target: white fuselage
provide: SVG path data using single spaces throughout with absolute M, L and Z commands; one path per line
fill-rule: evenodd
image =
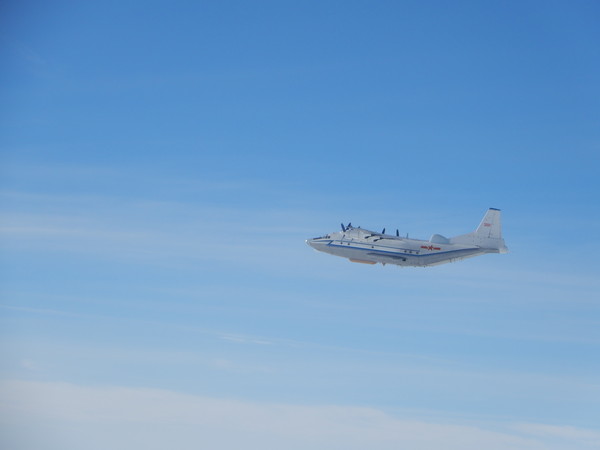
M 433 239 L 429 241 L 405 238 L 378 233 L 360 228 L 348 227 L 344 231 L 332 233 L 322 237 L 306 240 L 307 244 L 316 250 L 347 258 L 354 262 L 373 264 L 379 263 L 386 264 L 394 264 L 402 266 L 431 266 L 460 260 L 487 253 L 499 253 L 498 249 L 481 247 L 476 245 L 448 243 L 436 243 L 445 239 Z

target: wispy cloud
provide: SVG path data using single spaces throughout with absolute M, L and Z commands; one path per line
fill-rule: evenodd
M 246 336 L 242 335 L 232 334 L 223 334 L 219 336 L 222 339 L 231 342 L 247 344 L 270 345 L 274 343 L 269 340 Z
M 573 442 L 577 442 L 588 448 L 600 448 L 600 430 L 593 430 L 577 428 L 572 426 L 568 426 L 537 424 L 525 423 L 515 425 L 514 428 L 519 431 L 538 438 L 551 439 L 556 439 L 565 443 Z
M 23 60 L 30 64 L 37 66 L 43 66 L 47 65 L 46 59 L 41 56 L 39 52 L 35 50 L 30 46 L 22 42 L 18 41 L 12 41 L 10 46 L 14 52 L 16 54 Z
M 598 431 L 536 424 L 480 424 L 467 422 L 459 423 L 454 419 L 430 421 L 399 418 L 375 408 L 346 406 L 255 403 L 231 399 L 202 397 L 162 390 L 115 387 L 89 387 L 53 382 L 4 381 L 0 385 L 0 399 L 3 405 L 1 420 L 6 443 L 9 447 L 59 449 L 64 450 L 84 448 L 91 449 L 109 448 L 116 449 L 144 448 L 151 449 L 173 448 L 250 449 L 280 448 L 297 449 L 362 449 L 366 448 L 389 449 L 405 448 L 418 449 L 478 449 L 564 450 L 597 448 Z
M 153 214 L 115 213 L 111 217 L 92 215 L 31 213 L 5 214 L 0 229 L 5 245 L 20 250 L 32 251 L 39 254 L 50 251 L 92 255 L 106 259 L 121 261 L 126 260 L 141 260 L 146 264 L 164 265 L 175 262 L 177 258 L 187 258 L 186 263 L 193 261 L 224 261 L 234 263 L 270 264 L 275 254 L 280 254 L 283 247 L 302 248 L 303 240 L 286 241 L 280 228 L 277 236 L 266 236 L 273 228 L 261 228 L 258 221 L 251 227 L 241 227 L 239 217 L 224 218 L 228 213 L 222 210 L 208 209 L 198 210 L 177 222 L 171 222 L 159 213 L 155 206 Z M 287 230 L 289 234 L 297 230 Z

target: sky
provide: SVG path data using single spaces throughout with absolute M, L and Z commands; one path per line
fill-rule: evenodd
M 9 449 L 250 449 L 590 449 L 600 447 L 600 240 L 600 26 L 600 5 L 594 1 L 454 2 L 428 1 L 85 2 L 24 0 L 0 5 L 0 444 Z M 502 208 L 503 234 L 510 252 L 427 268 L 367 266 L 313 251 L 304 240 L 338 230 L 341 222 L 428 239 L 435 232 L 451 237 L 474 230 L 488 207 Z

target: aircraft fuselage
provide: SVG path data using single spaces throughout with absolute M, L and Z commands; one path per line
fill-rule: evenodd
M 346 227 L 342 226 L 342 231 L 330 233 L 324 236 L 307 240 L 307 244 L 319 251 L 346 258 L 353 262 L 372 264 L 380 263 L 385 264 L 393 264 L 401 266 L 431 266 L 460 260 L 488 253 L 504 253 L 508 251 L 501 236 L 500 225 L 500 211 L 491 207 L 486 214 L 479 227 L 475 232 L 449 239 L 436 234 L 429 241 L 389 235 L 351 226 Z
M 335 232 L 323 237 L 307 240 L 308 245 L 317 250 L 350 259 L 352 262 L 392 264 L 403 266 L 430 266 L 459 260 L 487 253 L 498 253 L 498 250 L 481 248 L 476 246 L 432 243 L 429 241 L 405 238 L 384 235 L 360 228 L 354 228 L 341 232 Z

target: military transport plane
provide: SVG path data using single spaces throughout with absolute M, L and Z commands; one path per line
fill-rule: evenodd
M 499 209 L 490 208 L 486 213 L 478 228 L 473 232 L 450 238 L 435 234 L 427 241 L 400 237 L 397 229 L 395 235 L 385 235 L 385 229 L 379 233 L 350 225 L 341 225 L 341 231 L 332 233 L 325 236 L 307 240 L 307 244 L 317 250 L 347 258 L 353 262 L 371 264 L 394 264 L 402 266 L 432 266 L 456 261 L 488 253 L 507 253 L 508 251 L 501 234 L 501 213 Z

